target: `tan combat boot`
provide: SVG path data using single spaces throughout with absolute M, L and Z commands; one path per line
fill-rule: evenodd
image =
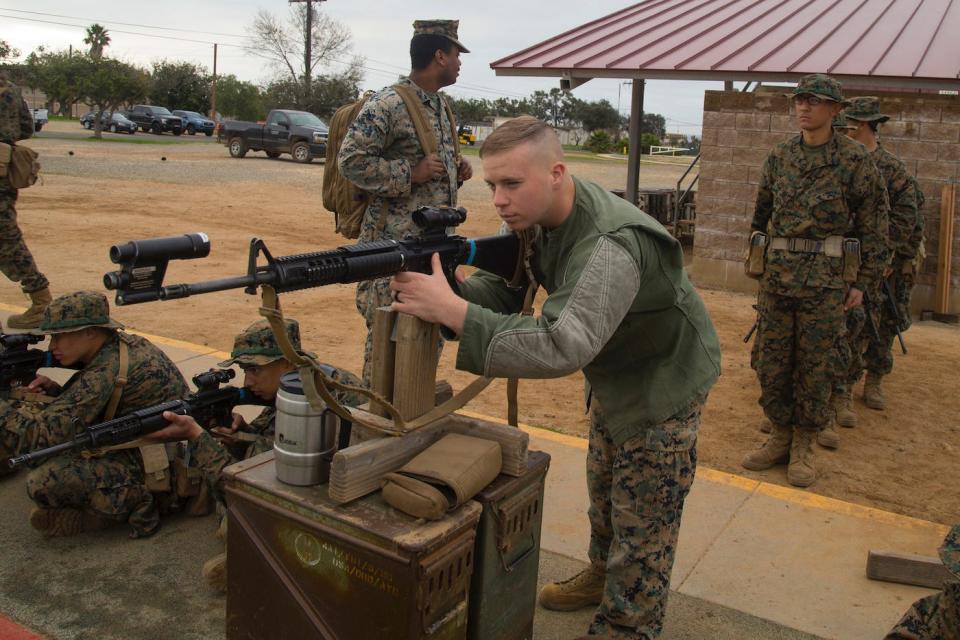
M 600 603 L 603 595 L 605 580 L 605 568 L 591 565 L 573 577 L 564 581 L 545 585 L 539 595 L 539 604 L 547 609 L 558 611 L 573 611 L 588 606 L 594 606 Z
M 43 312 L 52 300 L 49 288 L 45 288 L 38 291 L 32 292 L 28 294 L 31 300 L 31 306 L 22 314 L 16 314 L 8 317 L 8 327 L 15 329 L 30 329 L 39 327 Z
M 882 375 L 868 372 L 866 378 L 864 386 L 864 402 L 870 408 L 877 410 L 884 410 L 886 406 L 886 401 L 880 386 Z
M 839 395 L 836 394 L 832 396 L 831 403 L 835 412 L 837 425 L 848 428 L 854 428 L 857 424 L 857 414 L 853 411 L 852 393 L 852 389 L 848 388 L 843 394 Z
M 831 449 L 837 449 L 840 443 L 840 439 L 834 422 L 832 419 L 824 429 L 820 430 L 817 434 L 817 443 L 824 447 Z
M 791 485 L 802 487 L 809 487 L 816 479 L 816 472 L 814 466 L 814 454 L 812 444 L 817 432 L 811 430 L 795 429 L 790 450 L 790 457 L 787 474 L 787 478 Z
M 213 557 L 204 563 L 201 573 L 208 587 L 212 590 L 221 593 L 226 593 L 227 589 L 227 554 L 224 552 Z
M 68 508 L 53 509 L 34 507 L 30 514 L 30 523 L 33 528 L 41 532 L 47 537 L 60 537 L 76 535 L 85 531 L 96 531 L 107 527 L 112 523 L 95 515 L 86 513 L 78 509 Z
M 759 471 L 767 469 L 777 464 L 784 464 L 788 462 L 791 442 L 793 436 L 791 428 L 773 424 L 771 433 L 763 446 L 747 455 L 742 462 L 742 466 L 750 470 Z

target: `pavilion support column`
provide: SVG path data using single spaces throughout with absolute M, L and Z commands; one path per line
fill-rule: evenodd
M 631 114 L 629 128 L 629 147 L 627 181 L 625 196 L 628 202 L 636 204 L 638 200 L 640 160 L 641 156 L 641 127 L 643 119 L 645 80 L 637 78 L 633 80 L 632 85 Z

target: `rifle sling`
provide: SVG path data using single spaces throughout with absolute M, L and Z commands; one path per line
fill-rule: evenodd
M 479 377 L 447 401 L 408 423 L 392 404 L 377 393 L 366 388 L 343 384 L 326 375 L 321 369 L 318 362 L 309 356 L 297 352 L 293 347 L 286 332 L 277 294 L 273 287 L 265 284 L 262 288 L 262 303 L 260 313 L 270 324 L 278 344 L 286 359 L 298 369 L 305 394 L 311 406 L 318 410 L 328 408 L 343 419 L 357 423 L 390 436 L 399 436 L 427 425 L 457 410 L 479 394 L 491 382 L 491 378 Z M 330 389 L 357 393 L 384 407 L 394 424 L 392 429 L 370 422 L 341 404 L 334 396 Z
M 521 316 L 533 316 L 533 304 L 539 284 L 536 279 L 532 266 L 534 239 L 534 233 L 531 228 L 518 233 L 521 243 L 521 263 L 526 275 L 527 284 Z M 507 381 L 507 412 L 508 424 L 512 426 L 518 426 L 518 378 L 510 377 Z

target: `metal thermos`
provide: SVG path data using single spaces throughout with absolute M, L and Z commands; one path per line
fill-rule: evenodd
M 330 411 L 318 411 L 311 406 L 305 396 L 299 372 L 293 371 L 282 375 L 276 401 L 276 408 L 274 454 L 277 478 L 284 483 L 301 486 L 307 486 L 328 483 L 331 457 L 336 450 L 335 436 L 338 422 L 336 415 Z

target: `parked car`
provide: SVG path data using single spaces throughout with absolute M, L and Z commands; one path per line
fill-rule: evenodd
M 276 158 L 285 153 L 289 153 L 296 162 L 309 163 L 316 157 L 325 157 L 328 127 L 321 119 L 310 112 L 276 109 L 270 111 L 265 124 L 240 121 L 225 121 L 221 126 L 220 139 L 224 140 L 232 157 L 243 158 L 248 151 L 264 151 L 269 158 Z
M 172 114 L 169 110 L 163 107 L 148 105 L 136 105 L 124 115 L 133 121 L 144 131 L 150 131 L 158 135 L 168 131 L 178 136 L 183 133 L 183 122 L 181 118 Z
M 101 117 L 101 130 L 116 133 L 123 133 L 134 134 L 138 128 L 137 124 L 129 119 L 119 112 L 110 113 L 104 112 Z M 96 113 L 92 111 L 80 117 L 80 123 L 84 128 L 93 130 Z
M 31 110 L 34 122 L 34 130 L 37 132 L 41 131 L 43 126 L 48 123 L 48 110 L 44 108 L 35 108 Z
M 184 123 L 184 131 L 190 135 L 194 135 L 198 132 L 202 132 L 207 136 L 212 136 L 214 131 L 215 125 L 214 121 L 195 111 L 175 110 L 172 113 L 182 119 Z

